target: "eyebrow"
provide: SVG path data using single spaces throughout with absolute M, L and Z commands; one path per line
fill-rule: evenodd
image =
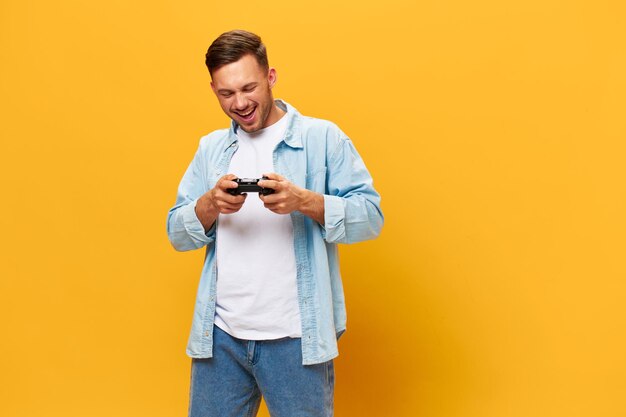
M 255 86 L 259 83 L 256 82 L 252 82 L 247 84 L 242 87 L 242 90 Z M 218 93 L 225 93 L 232 92 L 232 90 L 228 89 L 217 89 Z

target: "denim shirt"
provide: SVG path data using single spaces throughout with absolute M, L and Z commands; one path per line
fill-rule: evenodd
M 275 100 L 276 104 L 287 111 L 288 122 L 285 136 L 273 151 L 274 171 L 296 185 L 322 194 L 324 198 L 324 226 L 297 211 L 290 213 L 293 224 L 298 297 L 302 327 L 302 364 L 307 365 L 324 362 L 338 356 L 337 338 L 346 328 L 346 311 L 339 267 L 337 244 L 356 242 L 374 238 L 380 233 L 383 221 L 379 195 L 373 187 L 372 178 L 350 139 L 335 125 L 328 121 L 303 116 L 285 101 Z M 215 246 L 217 220 L 207 232 L 195 214 L 195 206 L 199 197 L 214 187 L 220 177 L 227 174 L 231 158 L 238 147 L 236 132 L 238 125 L 233 121 L 230 128 L 215 131 L 201 138 L 198 150 L 180 182 L 176 202 L 167 215 L 167 230 L 169 239 L 175 250 L 184 251 L 207 247 L 198 289 L 187 353 L 192 358 L 212 358 L 217 272 Z

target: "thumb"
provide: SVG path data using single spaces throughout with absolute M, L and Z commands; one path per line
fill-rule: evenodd
M 271 173 L 266 173 L 262 175 L 266 177 L 269 179 L 277 181 L 283 181 L 285 178 L 278 174 L 273 172 Z

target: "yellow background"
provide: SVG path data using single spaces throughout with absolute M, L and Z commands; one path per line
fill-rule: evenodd
M 203 134 L 228 125 L 210 89 L 203 57 L 210 42 L 227 29 L 246 28 L 262 35 L 280 79 L 274 93 L 305 114 L 333 120 L 352 138 L 366 162 L 383 197 L 386 224 L 379 240 L 340 248 L 348 305 L 348 331 L 341 341 L 337 369 L 336 415 L 397 417 L 626 416 L 626 259 L 626 163 L 626 9 L 622 1 L 481 0 L 261 2 L 151 1 L 2 1 L 0 8 L 1 259 L 0 274 L 0 416 L 186 416 L 190 361 L 184 354 L 203 251 L 176 253 L 167 240 L 164 223 L 179 181 Z

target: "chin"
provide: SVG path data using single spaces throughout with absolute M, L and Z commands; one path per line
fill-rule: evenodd
M 249 127 L 239 124 L 240 128 L 246 132 L 249 133 L 253 133 L 259 130 L 261 130 L 261 127 L 259 126 L 251 126 Z

